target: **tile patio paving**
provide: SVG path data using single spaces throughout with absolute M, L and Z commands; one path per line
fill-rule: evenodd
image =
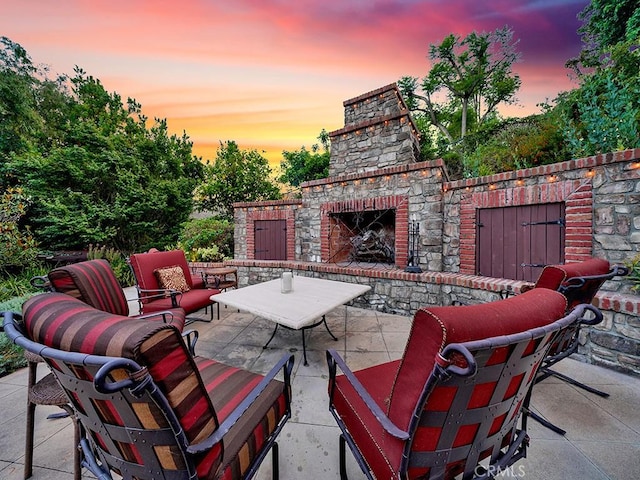
M 272 333 L 273 323 L 252 315 L 221 306 L 221 318 L 210 323 L 194 322 L 189 326 L 201 332 L 196 353 L 265 374 L 280 355 L 292 351 L 296 357 L 293 375 L 293 412 L 280 437 L 280 479 L 338 479 L 338 429 L 328 409 L 325 349 L 334 348 L 341 353 L 350 367 L 355 370 L 401 357 L 411 318 L 349 307 L 340 307 L 327 316 L 328 325 L 339 340 L 334 342 L 323 327 L 319 327 L 307 333 L 307 342 L 309 366 L 302 365 L 301 332 L 279 329 L 268 350 L 261 348 Z M 552 378 L 547 379 L 536 386 L 532 403 L 534 410 L 569 431 L 564 438 L 531 421 L 529 427 L 531 442 L 527 458 L 516 464 L 508 475 L 501 477 L 547 480 L 574 478 L 593 480 L 634 479 L 640 476 L 640 379 L 567 358 L 557 366 L 558 370 L 612 394 L 610 398 L 603 399 Z M 0 379 L 0 478 L 6 480 L 23 479 L 26 385 L 26 368 Z M 37 407 L 33 479 L 72 480 L 72 427 L 69 419 L 47 420 L 46 415 L 60 410 L 55 407 Z M 352 480 L 365 478 L 348 452 L 348 473 Z M 256 475 L 260 480 L 271 478 L 270 456 Z M 209 319 L 208 314 L 197 312 L 202 319 Z M 85 469 L 82 478 L 93 478 Z

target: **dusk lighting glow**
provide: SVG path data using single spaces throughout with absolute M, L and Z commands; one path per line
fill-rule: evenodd
M 342 102 L 398 80 L 402 75 L 423 76 L 429 71 L 428 47 L 452 32 L 464 36 L 473 31 L 491 31 L 507 25 L 513 29 L 523 59 L 513 69 L 522 77 L 522 86 L 518 94 L 519 104 L 501 110 L 504 115 L 521 116 L 539 112 L 538 103 L 552 100 L 560 92 L 574 87 L 564 63 L 579 53 L 581 45 L 577 30 L 581 22 L 575 17 L 589 2 L 585 0 L 486 0 L 478 3 L 466 0 L 210 0 L 154 1 L 6 0 L 0 16 L 0 33 L 23 46 L 36 64 L 48 64 L 52 72 L 72 75 L 75 64 L 101 81 L 107 90 L 138 100 L 148 118 L 166 118 L 171 133 L 187 132 L 194 144 L 194 154 L 213 160 L 220 141 L 235 140 L 242 149 L 255 148 L 266 156 L 274 166 L 279 164 L 282 150 L 295 150 L 315 143 L 321 130 L 333 131 L 345 126 Z

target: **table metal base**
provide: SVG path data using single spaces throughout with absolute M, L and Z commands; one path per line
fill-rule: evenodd
M 306 353 L 306 349 L 305 330 L 311 329 L 319 325 L 324 324 L 327 331 L 333 339 L 334 341 L 338 341 L 338 338 L 332 333 L 327 324 L 325 315 L 323 315 L 321 320 L 313 324 L 299 329 L 301 332 L 302 338 L 304 365 L 308 367 L 308 363 Z M 270 338 L 267 343 L 263 347 L 263 349 L 266 349 L 275 336 L 277 330 L 280 325 L 277 322 L 274 330 Z M 282 327 L 291 330 L 295 330 L 295 329 L 282 325 Z

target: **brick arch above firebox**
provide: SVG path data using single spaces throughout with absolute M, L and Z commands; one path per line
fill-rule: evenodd
M 461 194 L 460 207 L 460 274 L 475 274 L 476 263 L 477 209 L 486 208 L 495 208 L 561 202 L 565 202 L 565 262 L 571 262 L 584 260 L 590 258 L 592 254 L 593 218 L 593 197 L 591 180 L 566 180 L 546 184 L 500 188 L 489 187 L 486 191 Z

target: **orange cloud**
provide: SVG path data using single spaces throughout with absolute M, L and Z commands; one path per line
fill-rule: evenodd
M 268 149 L 271 160 L 281 156 L 281 150 L 313 145 L 321 129 L 333 130 L 343 126 L 343 101 L 392 82 L 404 75 L 424 76 L 429 70 L 428 47 L 452 32 L 463 36 L 472 31 L 490 31 L 507 24 L 513 27 L 523 59 L 515 68 L 522 75 L 521 106 L 510 111 L 526 114 L 536 110 L 535 104 L 571 87 L 564 68 L 565 61 L 579 52 L 576 14 L 588 4 L 588 0 L 490 0 L 481 3 L 464 0 L 289 0 L 184 0 L 94 1 L 6 0 L 0 18 L 0 32 L 25 47 L 36 63 L 48 63 L 56 73 L 71 73 L 75 64 L 101 80 L 107 89 L 138 100 L 149 117 L 167 118 L 170 130 L 179 134 L 185 129 L 194 142 L 194 152 L 212 159 L 220 141 L 235 140 L 244 148 Z

